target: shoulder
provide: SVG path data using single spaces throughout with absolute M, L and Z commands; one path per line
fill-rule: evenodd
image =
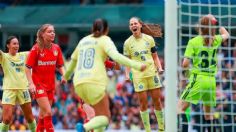
M 34 44 L 32 48 L 31 47 L 31 51 L 37 51 L 39 48 L 38 44 Z
M 60 48 L 61 47 L 57 44 L 54 43 L 53 42 L 52 47 L 56 48 Z
M 203 37 L 200 35 L 199 35 L 195 37 L 190 39 L 189 42 L 201 42 L 202 44 Z
M 127 45 L 129 45 L 132 41 L 134 38 L 132 35 L 130 37 L 126 39 L 124 44 Z
M 143 33 L 143 38 L 146 39 L 150 40 L 154 40 L 155 39 L 151 36 Z

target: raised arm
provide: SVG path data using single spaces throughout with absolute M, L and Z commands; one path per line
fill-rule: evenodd
M 223 41 L 227 40 L 228 39 L 230 35 L 227 30 L 223 27 L 220 27 L 219 30 L 220 35 L 221 34 Z

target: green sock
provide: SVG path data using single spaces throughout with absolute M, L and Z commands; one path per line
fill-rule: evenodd
M 34 119 L 33 122 L 29 123 L 28 124 L 29 128 L 31 131 L 32 132 L 36 132 L 36 121 Z
M 102 128 L 106 127 L 109 123 L 109 119 L 105 116 L 96 116 L 89 121 L 89 122 L 84 125 L 85 130 L 88 131 L 92 130 L 93 129 L 97 129 L 102 127 Z
M 150 121 L 149 114 L 148 110 L 142 112 L 141 110 L 140 113 L 143 123 L 144 127 L 146 131 L 147 132 L 151 132 Z
M 2 122 L 1 124 L 0 122 L 0 131 L 3 132 L 8 132 L 9 128 L 9 125 L 7 125 Z
M 165 129 L 164 119 L 164 115 L 162 111 L 154 110 L 155 114 L 157 119 L 158 125 L 159 130 L 164 131 Z
M 101 127 L 97 129 L 94 129 L 94 132 L 104 132 L 106 127 Z

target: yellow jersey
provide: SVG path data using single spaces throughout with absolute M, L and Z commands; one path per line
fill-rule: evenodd
M 133 74 L 133 78 L 143 78 L 152 76 L 156 75 L 157 69 L 154 63 L 154 61 L 152 55 L 151 48 L 155 46 L 155 43 L 154 38 L 148 35 L 142 33 L 142 34 L 141 38 L 136 39 L 132 34 L 126 41 L 125 40 L 123 54 L 126 56 L 128 56 L 133 60 L 146 64 L 147 66 L 146 70 L 142 72 L 134 69 L 132 67 L 131 71 Z
M 75 86 L 82 83 L 91 83 L 100 85 L 105 86 L 107 85 L 108 79 L 106 72 L 106 69 L 104 63 L 108 56 L 119 63 L 124 64 L 124 65 L 133 67 L 140 70 L 141 68 L 141 63 L 139 63 L 135 62 L 120 54 L 118 52 L 113 42 L 110 38 L 110 37 L 104 35 L 100 37 L 97 38 L 92 35 L 87 35 L 89 36 L 84 37 L 78 44 L 71 57 L 72 60 L 76 61 L 76 65 L 74 71 L 74 76 L 73 81 Z M 70 70 L 69 68 L 68 71 Z
M 28 81 L 26 77 L 25 70 L 25 63 L 27 56 L 28 52 L 20 52 L 18 53 L 14 56 L 10 55 L 9 53 L 5 53 L 0 50 L 0 63 L 2 67 L 4 75 L 3 82 L 3 89 L 28 89 Z

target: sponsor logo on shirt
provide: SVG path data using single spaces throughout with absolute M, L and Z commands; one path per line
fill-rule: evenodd
M 40 56 L 43 57 L 44 57 L 45 54 L 44 53 L 40 53 Z
M 55 65 L 56 63 L 56 61 L 43 61 L 39 60 L 38 62 L 38 66 L 42 66 L 51 65 Z

